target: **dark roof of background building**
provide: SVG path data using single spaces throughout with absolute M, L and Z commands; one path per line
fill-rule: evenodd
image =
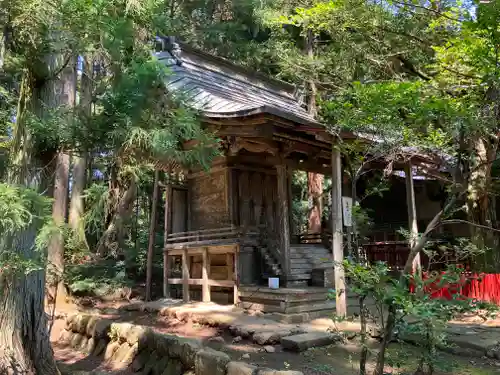
M 258 114 L 268 114 L 275 115 L 302 125 L 319 125 L 302 106 L 295 86 L 269 77 L 263 74 L 246 69 L 227 60 L 190 47 L 182 43 L 178 43 L 176 52 L 164 50 L 155 53 L 156 58 L 170 68 L 172 74 L 168 77 L 167 88 L 182 95 L 192 107 L 201 111 L 204 116 L 211 118 L 234 118 Z

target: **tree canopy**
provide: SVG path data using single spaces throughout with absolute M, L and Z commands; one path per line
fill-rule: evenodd
M 124 280 L 131 269 L 145 271 L 147 241 L 155 243 L 153 204 L 152 195 L 157 196 L 159 169 L 163 180 L 183 180 L 185 166 L 208 166 L 220 152 L 217 137 L 203 128 L 198 112 L 183 98 L 167 90 L 165 82 L 170 72 L 153 57 L 154 37 L 175 36 L 194 47 L 298 86 L 309 110 L 338 140 L 355 189 L 357 180 L 376 158 L 388 172 L 392 164 L 420 156 L 419 174 L 438 180 L 447 190 L 447 202 L 442 211 L 421 234 L 409 257 L 423 250 L 427 236 L 448 219 L 459 218 L 468 225 L 473 246 L 484 250 L 473 260 L 483 271 L 500 269 L 497 205 L 500 103 L 500 1 L 413 0 L 188 0 L 94 0 L 0 0 L 0 232 L 1 301 L 0 316 L 6 323 L 5 340 L 0 340 L 0 369 L 17 367 L 27 374 L 57 373 L 55 362 L 49 348 L 43 311 L 46 277 L 50 298 L 64 292 L 63 283 L 75 290 L 100 287 L 99 278 L 89 276 L 89 269 L 103 277 Z M 293 205 L 295 221 L 303 222 L 303 197 Z M 294 188 L 304 193 L 306 179 L 301 174 L 294 178 Z M 359 137 L 355 147 L 340 136 L 346 131 Z M 10 350 L 17 345 L 14 357 L 2 353 L 4 341 Z M 32 344 L 20 331 L 33 330 Z M 23 316 L 21 329 L 16 322 L 17 316 Z

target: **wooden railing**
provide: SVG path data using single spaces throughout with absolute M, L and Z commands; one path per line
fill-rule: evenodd
M 229 226 L 227 227 L 192 231 L 169 234 L 165 242 L 165 250 L 187 247 L 206 246 L 245 241 L 248 242 L 254 242 L 257 236 L 257 232 L 249 228 L 245 229 L 241 227 L 233 226 Z
M 331 243 L 332 235 L 330 231 L 324 231 L 320 233 L 303 233 L 296 235 L 292 235 L 292 244 L 321 244 L 327 248 L 331 247 Z
M 229 226 L 220 228 L 182 232 L 168 235 L 165 244 L 165 251 L 172 254 L 180 251 L 186 249 L 235 244 L 257 248 L 262 258 L 274 275 L 279 275 L 282 271 L 281 266 L 282 262 L 282 256 L 274 234 L 269 232 L 267 228 Z
M 410 251 L 408 241 L 384 241 L 382 242 L 373 242 L 362 245 L 364 256 L 369 263 L 374 263 L 379 261 L 386 262 L 391 269 L 399 270 L 403 268 Z M 435 240 L 428 243 L 428 249 L 432 250 L 432 259 L 429 258 L 428 253 L 424 252 L 420 252 L 421 265 L 424 270 L 430 270 L 435 271 L 445 270 L 448 265 L 458 265 L 466 268 L 471 266 L 471 259 L 461 257 L 451 250 L 447 251 L 443 249 L 441 245 L 448 242 L 444 240 Z
M 309 244 L 322 243 L 322 239 L 323 239 L 322 233 L 302 233 L 297 235 L 296 236 L 295 241 L 300 244 Z
M 388 241 L 384 242 L 369 243 L 362 245 L 363 250 L 367 261 L 372 264 L 378 262 L 386 262 L 389 268 L 396 270 L 400 270 L 404 268 L 409 252 L 408 241 Z

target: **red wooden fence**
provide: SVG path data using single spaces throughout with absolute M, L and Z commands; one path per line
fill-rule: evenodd
M 435 281 L 427 286 L 427 293 L 430 293 L 431 298 L 439 298 L 452 299 L 454 295 L 458 294 L 467 298 L 471 298 L 500 305 L 500 274 L 479 274 L 463 273 L 460 280 L 457 284 L 451 284 L 443 285 L 439 277 L 437 277 Z M 424 274 L 423 279 L 427 279 L 430 275 Z M 414 286 L 410 289 L 414 290 Z
M 427 286 L 426 292 L 431 294 L 431 298 L 442 298 L 451 299 L 456 294 L 482 301 L 489 302 L 500 305 L 500 274 L 481 274 L 464 272 L 459 283 L 443 285 L 439 277 L 432 283 Z M 379 261 L 386 262 L 390 269 L 401 270 L 404 266 L 409 253 L 408 243 L 405 241 L 386 241 L 363 244 L 363 250 L 369 263 L 374 263 Z M 431 270 L 443 270 L 447 264 L 463 264 L 464 269 L 468 269 L 468 261 L 463 259 L 459 260 L 454 258 L 452 254 L 445 254 L 441 262 L 432 264 Z M 423 269 L 428 269 L 429 260 L 424 254 L 421 259 Z M 428 274 L 424 273 L 424 279 L 429 278 Z

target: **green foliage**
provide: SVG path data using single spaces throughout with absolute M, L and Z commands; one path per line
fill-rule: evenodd
M 442 361 L 437 349 L 449 345 L 446 340 L 446 329 L 449 322 L 461 314 L 468 313 L 482 313 L 487 315 L 499 310 L 496 306 L 463 297 L 459 295 L 458 287 L 451 300 L 431 298 L 429 291 L 431 287 L 440 288 L 459 284 L 463 277 L 463 270 L 450 265 L 443 274 L 437 274 L 425 279 L 417 275 L 404 277 L 398 281 L 383 262 L 372 265 L 365 265 L 346 260 L 343 265 L 351 290 L 359 295 L 374 302 L 380 314 L 390 308 L 396 312 L 396 324 L 395 329 L 399 338 L 404 339 L 410 339 L 422 348 L 421 355 L 418 361 L 419 370 L 432 373 L 433 369 L 446 370 L 446 363 Z M 393 355 L 390 361 L 394 364 L 401 363 L 405 358 Z M 409 286 L 411 282 L 414 286 L 414 292 L 410 292 Z M 360 313 L 368 315 L 368 310 Z
M 97 120 L 106 133 L 97 137 L 108 136 L 111 150 L 116 150 L 122 159 L 130 164 L 147 160 L 164 162 L 173 161 L 189 163 L 200 162 L 206 165 L 217 150 L 215 140 L 201 130 L 200 125 L 194 113 L 181 104 L 175 104 L 175 100 L 165 91 L 163 83 L 168 73 L 164 67 L 155 60 L 151 58 L 132 61 L 127 69 L 121 73 L 114 87 L 106 92 L 102 99 L 102 111 Z M 182 149 L 182 141 L 197 140 L 196 147 L 188 150 Z
M 85 203 L 87 208 L 85 212 L 84 220 L 87 232 L 94 233 L 102 230 L 102 227 L 108 213 L 107 211 L 109 206 L 108 204 L 110 197 L 109 187 L 102 183 L 94 183 L 85 191 L 84 196 Z
M 348 89 L 334 101 L 326 103 L 323 108 L 325 118 L 331 119 L 331 123 L 337 124 L 340 128 L 365 135 L 369 139 L 373 139 L 386 155 L 395 154 L 402 151 L 404 147 L 418 147 L 422 151 L 447 153 L 451 155 L 455 155 L 457 145 L 456 140 L 460 130 L 466 127 L 472 130 L 477 124 L 477 109 L 473 104 L 458 100 L 437 87 L 417 82 L 407 82 L 405 83 L 384 83 L 365 85 L 356 82 L 352 88 Z
M 369 233 L 374 224 L 372 219 L 370 216 L 370 210 L 366 209 L 359 205 L 352 205 L 352 219 L 355 224 L 356 228 L 356 234 L 360 239 L 364 239 Z
M 32 190 L 3 183 L 0 183 L 0 230 L 2 234 L 0 241 L 0 268 L 3 277 L 19 275 L 19 273 L 27 273 L 38 270 L 44 267 L 45 251 L 52 235 L 57 229 L 51 219 L 51 201 Z M 25 231 L 24 236 L 35 237 L 33 253 L 20 252 L 18 248 L 22 244 L 23 238 L 16 237 L 16 233 Z M 30 230 L 33 226 L 42 228 L 40 230 L 30 234 Z
M 294 233 L 302 233 L 306 232 L 308 223 L 308 213 L 309 209 L 308 205 L 307 186 L 307 173 L 302 171 L 294 171 L 291 182 L 292 186 L 292 203 L 291 210 L 293 223 L 293 227 Z
M 77 295 L 92 295 L 100 297 L 110 294 L 119 288 L 133 285 L 133 281 L 127 277 L 127 273 L 125 269 L 125 263 L 121 261 L 112 260 L 104 261 L 98 263 L 92 262 L 87 262 L 80 264 L 70 264 L 65 268 L 64 280 L 71 292 Z

